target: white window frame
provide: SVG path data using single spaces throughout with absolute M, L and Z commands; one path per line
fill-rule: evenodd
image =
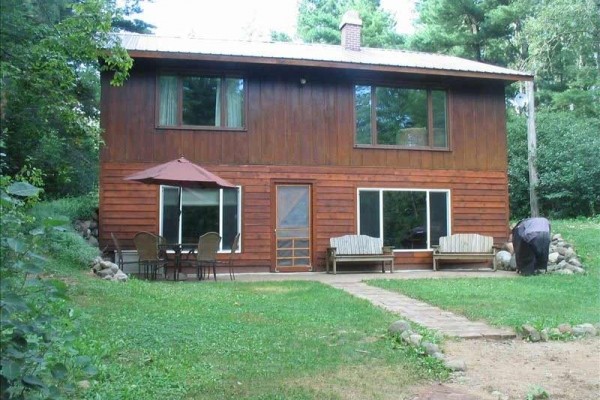
M 433 250 L 430 246 L 430 207 L 429 203 L 430 199 L 429 194 L 431 192 L 445 192 L 447 201 L 447 231 L 449 236 L 452 232 L 451 219 L 451 189 L 434 189 L 412 188 L 381 188 L 361 187 L 357 189 L 356 196 L 357 200 L 356 204 L 357 210 L 356 228 L 358 233 L 360 233 L 360 192 L 363 191 L 379 192 L 379 208 L 380 212 L 379 229 L 382 241 L 384 229 L 383 222 L 384 217 L 383 200 L 383 192 L 387 191 L 404 192 L 422 192 L 426 193 L 427 238 L 427 244 L 429 247 L 425 249 L 394 249 L 393 252 L 430 252 Z
M 160 185 L 159 196 L 160 197 L 159 204 L 159 229 L 160 235 L 162 235 L 163 229 L 163 187 L 173 187 L 177 188 L 177 186 L 164 185 Z M 238 223 L 237 230 L 242 236 L 242 195 L 243 195 L 241 186 L 236 186 L 238 191 L 238 207 L 237 211 L 238 215 Z M 219 189 L 219 234 L 222 238 L 223 234 L 222 230 L 223 228 L 223 189 Z M 182 232 L 182 218 L 179 218 L 178 237 L 181 238 Z M 219 245 L 219 253 L 230 253 L 230 250 L 223 250 L 223 242 L 221 241 Z M 182 189 L 179 192 L 179 196 L 180 214 L 182 211 L 181 209 L 182 205 Z M 241 241 L 240 239 L 236 253 L 241 253 L 242 251 Z

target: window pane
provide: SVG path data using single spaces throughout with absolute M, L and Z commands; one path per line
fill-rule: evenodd
M 371 144 L 371 86 L 355 86 L 355 103 L 356 125 L 356 139 L 355 137 L 356 144 Z
M 208 232 L 219 232 L 219 189 L 192 189 L 184 188 L 182 195 L 182 243 L 194 243 L 198 241 L 199 236 Z
M 412 146 L 427 146 L 427 90 L 415 89 L 389 88 L 379 87 L 376 90 L 377 114 L 377 144 Z
M 217 100 L 220 98 L 220 78 L 194 77 L 182 77 L 182 88 L 183 92 L 182 97 L 182 125 L 209 126 L 220 126 L 220 101 Z
M 226 93 L 227 113 L 227 127 L 244 127 L 244 79 L 226 79 L 227 95 Z
M 432 92 L 433 114 L 434 143 L 434 147 L 439 147 L 444 148 L 448 147 L 446 120 L 446 92 L 433 90 Z
M 359 234 L 366 235 L 377 238 L 381 238 L 380 231 L 379 191 L 373 191 L 363 190 L 359 192 L 359 209 L 360 213 L 359 230 Z
M 161 76 L 159 79 L 159 125 L 164 126 L 172 126 L 177 125 L 178 113 L 178 81 L 176 76 Z
M 162 235 L 170 243 L 179 243 L 179 190 L 177 187 L 163 186 L 162 191 L 163 202 L 162 209 Z
M 393 246 L 397 249 L 427 249 L 426 237 L 427 238 L 426 192 L 390 191 L 385 191 L 383 194 L 383 205 L 384 245 Z
M 431 245 L 439 245 L 439 237 L 448 235 L 448 223 L 447 192 L 430 192 L 430 235 Z
M 222 248 L 224 250 L 231 250 L 231 246 L 235 237 L 238 232 L 238 189 L 223 189 L 223 207 Z

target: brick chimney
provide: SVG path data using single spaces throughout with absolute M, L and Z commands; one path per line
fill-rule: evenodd
M 341 45 L 347 50 L 360 51 L 361 47 L 361 33 L 362 21 L 357 11 L 349 10 L 343 15 L 340 26 L 341 34 Z

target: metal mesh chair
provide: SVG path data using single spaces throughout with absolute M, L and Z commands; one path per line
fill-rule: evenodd
M 231 246 L 231 249 L 228 262 L 228 266 L 230 278 L 230 280 L 235 280 L 235 273 L 233 265 L 233 261 L 234 255 L 238 249 L 239 247 L 240 233 L 237 233 Z
M 197 244 L 195 263 L 197 270 L 197 276 L 199 280 L 203 278 L 204 275 L 203 268 L 207 268 L 207 277 L 210 277 L 210 267 L 212 267 L 214 279 L 216 280 L 216 262 L 217 264 L 216 256 L 218 252 L 221 239 L 220 235 L 215 232 L 209 232 L 199 237 L 198 246 Z
M 166 263 L 166 258 L 161 257 L 159 249 L 160 237 L 154 234 L 147 232 L 138 232 L 134 237 L 134 243 L 138 253 L 139 271 L 141 274 L 141 267 L 144 266 L 144 277 L 152 279 L 156 279 L 158 270 L 165 267 Z
M 125 262 L 123 256 L 122 249 L 118 240 L 114 233 L 111 232 L 111 236 L 115 250 L 115 262 L 123 272 L 124 269 L 124 265 L 129 264 L 138 264 L 138 262 L 136 261 L 131 261 Z

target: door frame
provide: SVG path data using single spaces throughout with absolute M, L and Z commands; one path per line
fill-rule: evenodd
M 270 260 L 270 272 L 309 272 L 315 270 L 315 214 L 314 210 L 315 198 L 315 181 L 303 179 L 271 179 L 271 201 L 272 207 L 270 227 L 271 247 Z M 284 267 L 281 269 L 277 269 L 277 259 L 276 255 L 277 247 L 276 227 L 277 221 L 277 185 L 295 186 L 294 185 L 308 186 L 310 199 L 309 205 L 310 209 L 309 221 L 310 225 L 309 233 L 310 235 L 310 266 L 306 267 Z

